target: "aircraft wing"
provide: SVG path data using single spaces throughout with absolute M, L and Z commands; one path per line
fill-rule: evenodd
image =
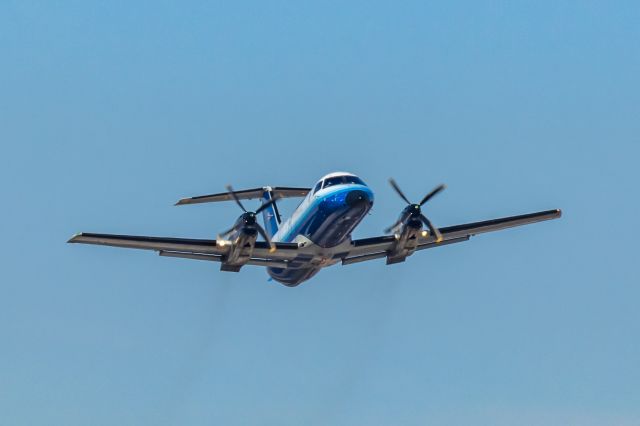
M 229 253 L 229 246 L 226 242 L 207 239 L 195 239 L 123 235 L 107 234 L 81 233 L 72 237 L 68 242 L 148 250 L 158 251 L 161 256 L 188 258 L 202 260 L 222 261 L 222 257 Z M 251 260 L 248 264 L 263 266 L 269 266 L 286 267 L 286 261 L 295 259 L 298 255 L 298 244 L 276 242 L 276 252 L 271 252 L 268 243 L 261 241 L 256 241 Z
M 275 242 L 276 250 L 272 253 L 268 244 L 257 240 L 248 265 L 288 268 L 302 268 L 311 266 L 328 265 L 341 261 L 345 265 L 386 257 L 393 248 L 397 241 L 394 235 L 386 235 L 377 237 L 354 240 L 344 246 L 336 247 L 334 253 L 329 255 L 326 251 L 312 244 L 308 246 L 295 243 Z M 230 249 L 228 242 L 208 239 L 193 239 L 106 234 L 80 233 L 71 238 L 68 242 L 157 251 L 162 256 L 214 261 L 222 262 Z M 416 251 L 466 241 L 472 236 L 480 234 L 557 218 L 561 216 L 561 210 L 550 210 L 534 213 L 440 228 L 443 240 L 438 244 L 433 236 L 420 237 Z
M 466 241 L 472 236 L 479 234 L 558 218 L 562 215 L 560 209 L 551 210 L 472 223 L 439 228 L 443 238 L 440 243 L 436 243 L 434 236 L 420 237 L 416 251 Z M 386 257 L 396 242 L 396 238 L 392 236 L 382 236 L 357 240 L 352 241 L 352 248 L 342 260 L 344 265 Z

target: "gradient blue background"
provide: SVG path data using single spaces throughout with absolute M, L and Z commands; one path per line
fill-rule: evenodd
M 0 423 L 4 425 L 364 425 L 602 425 L 640 425 L 640 332 L 637 228 L 640 140 L 640 7 L 637 1 L 286 2 L 42 1 L 6 0 L 0 3 L 0 175 L 2 183 L 0 306 Z M 392 175 L 414 200 L 442 181 L 450 186 L 425 209 L 439 226 L 562 207 L 562 220 L 476 237 L 469 242 L 420 253 L 406 263 L 388 267 L 381 261 L 326 270 L 294 290 L 268 281 L 263 269 L 248 267 L 239 274 L 221 273 L 213 263 L 161 258 L 148 252 L 64 244 L 75 231 L 211 238 L 235 219 L 239 210 L 232 204 L 172 207 L 179 197 L 221 191 L 228 182 L 238 188 L 271 185 L 310 186 L 327 171 L 346 170 L 359 174 L 377 192 L 374 209 L 357 230 L 355 237 L 377 235 L 396 218 L 403 204 L 386 183 Z

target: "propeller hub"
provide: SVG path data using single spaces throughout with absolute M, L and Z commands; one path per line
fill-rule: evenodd
M 254 225 L 256 222 L 256 216 L 254 212 L 249 212 L 244 215 L 244 221 L 245 225 Z

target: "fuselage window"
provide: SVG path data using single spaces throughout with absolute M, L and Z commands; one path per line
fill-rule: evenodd
M 314 194 L 322 187 L 322 181 L 321 181 L 319 182 L 318 182 L 313 191 L 313 195 Z

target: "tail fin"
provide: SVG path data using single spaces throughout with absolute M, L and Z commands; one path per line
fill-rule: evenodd
M 276 203 L 272 203 L 271 205 L 264 210 L 262 212 L 265 230 L 271 239 L 278 230 L 281 223 L 281 219 Z M 271 187 L 265 187 L 263 192 L 262 199 L 263 203 L 267 202 L 273 199 L 273 192 Z

